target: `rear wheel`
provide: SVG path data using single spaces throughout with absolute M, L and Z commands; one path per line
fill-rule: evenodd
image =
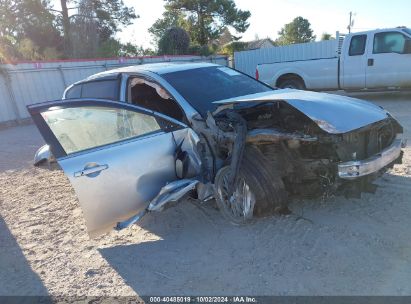
M 300 79 L 295 77 L 293 78 L 289 78 L 284 80 L 279 83 L 279 87 L 283 89 L 288 88 L 293 89 L 304 90 L 305 88 L 304 82 Z
M 281 178 L 273 171 L 272 166 L 268 165 L 267 161 L 259 150 L 251 145 L 245 148 L 243 159 L 241 164 L 237 181 L 232 195 L 228 196 L 228 191 L 230 176 L 230 166 L 226 166 L 220 169 L 215 178 L 215 196 L 217 205 L 224 217 L 234 224 L 245 224 L 251 222 L 255 216 L 263 216 L 271 214 L 275 212 L 287 212 L 287 195 Z

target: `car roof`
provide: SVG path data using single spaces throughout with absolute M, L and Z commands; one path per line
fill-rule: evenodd
M 142 64 L 140 65 L 128 66 L 106 71 L 95 74 L 90 76 L 85 79 L 76 83 L 79 83 L 102 78 L 115 77 L 123 73 L 152 72 L 158 74 L 164 74 L 172 72 L 182 71 L 187 70 L 200 68 L 207 67 L 219 66 L 218 64 L 208 63 L 203 62 L 193 63 L 167 62 L 161 62 L 163 63 Z

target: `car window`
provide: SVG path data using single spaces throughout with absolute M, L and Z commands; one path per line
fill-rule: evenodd
M 162 129 L 156 119 L 152 116 L 128 110 L 108 107 L 85 107 L 71 108 L 48 110 L 41 114 L 57 139 L 67 154 L 101 146 L 152 133 Z
M 167 116 L 183 122 L 185 121 L 185 115 L 183 111 L 179 105 L 172 97 L 163 87 L 156 83 L 142 78 L 136 77 L 131 77 L 128 82 L 128 93 L 127 98 L 128 102 L 141 107 L 158 112 Z
M 379 33 L 375 34 L 374 39 L 373 52 L 374 54 L 383 53 L 403 53 L 406 38 L 405 37 L 402 33 L 396 32 L 382 32 L 384 33 Z
M 75 85 L 67 91 L 65 95 L 66 100 L 67 99 L 71 99 L 80 98 L 81 96 L 81 90 L 82 86 L 80 85 Z
M 103 81 L 96 81 L 83 83 L 81 97 L 84 98 L 98 98 L 112 100 L 119 100 L 119 84 L 118 80 L 105 80 Z
M 365 52 L 365 50 L 367 35 L 356 35 L 351 38 L 351 40 L 349 50 L 349 56 L 354 56 L 363 55 Z
M 235 70 L 226 67 L 218 66 L 212 66 L 214 67 L 199 68 L 167 73 L 162 75 L 202 116 L 206 116 L 207 111 L 213 111 L 217 106 L 213 102 L 229 98 L 263 92 L 274 90 L 273 89 L 250 77 Z

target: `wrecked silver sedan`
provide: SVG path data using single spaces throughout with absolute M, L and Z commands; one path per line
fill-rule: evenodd
M 374 191 L 373 179 L 402 159 L 402 127 L 387 111 L 373 104 L 347 97 L 296 90 L 276 90 L 238 71 L 218 65 L 202 63 L 182 64 L 164 63 L 123 68 L 94 75 L 69 87 L 64 94 L 63 100 L 31 105 L 27 107 L 48 146 L 39 151 L 38 157 L 49 157 L 51 152 L 69 179 L 79 199 L 90 235 L 94 236 L 113 228 L 122 229 L 136 222 L 148 212 L 159 211 L 171 202 L 175 202 L 189 195 L 205 202 L 214 199 L 222 214 L 233 223 L 246 223 L 257 217 L 277 212 L 286 214 L 288 201 L 294 196 L 319 196 L 329 194 L 359 195 L 364 191 Z

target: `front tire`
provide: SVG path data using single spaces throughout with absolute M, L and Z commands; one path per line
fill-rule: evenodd
M 259 217 L 264 216 L 278 212 L 287 212 L 287 200 L 288 196 L 281 178 L 276 172 L 273 172 L 273 167 L 268 165 L 268 162 L 257 148 L 252 146 L 247 146 L 245 149 L 239 172 L 238 178 L 232 195 L 228 198 L 228 184 L 230 173 L 230 166 L 226 166 L 220 169 L 215 178 L 215 197 L 217 205 L 223 216 L 231 222 L 238 225 L 245 224 L 252 222 L 255 216 Z

